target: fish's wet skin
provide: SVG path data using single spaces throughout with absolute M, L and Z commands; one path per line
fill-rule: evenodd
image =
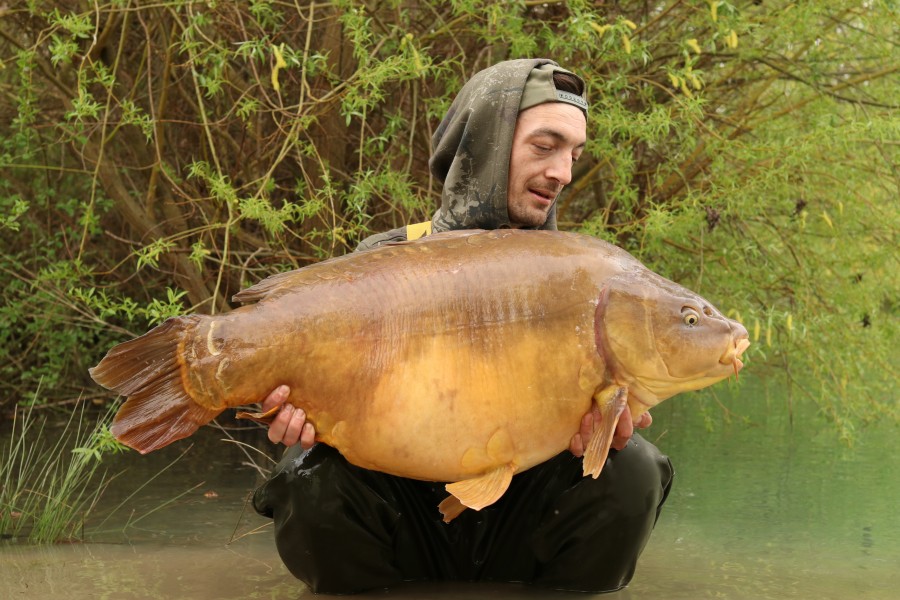
M 271 277 L 234 297 L 247 305 L 224 315 L 174 318 L 142 337 L 114 347 L 91 373 L 95 381 L 128 397 L 111 428 L 116 438 L 145 453 L 189 435 L 227 408 L 258 402 L 281 383 L 292 388 L 290 402 L 303 409 L 316 431 L 316 439 L 336 448 L 352 465 L 412 479 L 445 482 L 452 497 L 442 504 L 448 521 L 467 507 L 481 509 L 500 499 L 514 476 L 564 451 L 595 401 L 605 417 L 586 451 L 584 473 L 597 477 L 603 469 L 618 418 L 626 408 L 636 423 L 649 408 L 678 393 L 703 388 L 738 372 L 748 341 L 747 331 L 695 293 L 646 269 L 625 251 L 589 236 L 553 231 L 500 230 L 488 232 L 458 231 L 356 253 Z

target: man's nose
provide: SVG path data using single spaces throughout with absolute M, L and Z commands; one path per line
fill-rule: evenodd
M 556 181 L 562 186 L 568 185 L 572 179 L 572 161 L 571 157 L 561 152 L 559 156 L 555 156 L 547 167 L 545 174 L 548 178 Z

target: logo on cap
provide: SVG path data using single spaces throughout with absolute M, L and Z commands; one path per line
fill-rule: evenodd
M 556 95 L 559 101 L 569 103 L 574 105 L 586 112 L 588 109 L 588 104 L 582 96 L 568 92 L 556 89 Z

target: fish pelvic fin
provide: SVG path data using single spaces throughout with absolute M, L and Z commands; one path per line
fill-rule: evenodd
M 451 495 L 438 506 L 444 518 L 444 522 L 449 522 L 467 508 L 479 510 L 496 502 L 508 488 L 515 472 L 515 465 L 510 463 L 495 468 L 478 477 L 448 484 L 444 487 Z
M 623 386 L 610 386 L 595 393 L 593 401 L 597 403 L 601 413 L 600 429 L 594 431 L 585 451 L 583 461 L 583 472 L 585 476 L 591 475 L 594 479 L 598 478 L 606 462 L 620 416 L 627 405 L 627 388 Z
M 143 454 L 153 451 L 192 434 L 201 426 L 216 417 L 223 409 L 211 409 L 197 403 L 188 393 L 183 383 L 181 372 L 181 343 L 186 333 L 193 330 L 200 316 L 185 316 L 171 319 L 140 337 L 113 347 L 99 364 L 89 371 L 94 381 L 108 389 L 128 397 L 116 415 L 110 430 L 116 439 Z

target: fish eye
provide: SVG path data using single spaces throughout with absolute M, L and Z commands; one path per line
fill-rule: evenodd
M 683 314 L 683 321 L 686 325 L 690 326 L 694 326 L 698 324 L 700 320 L 699 315 L 694 311 L 690 309 L 686 309 Z

